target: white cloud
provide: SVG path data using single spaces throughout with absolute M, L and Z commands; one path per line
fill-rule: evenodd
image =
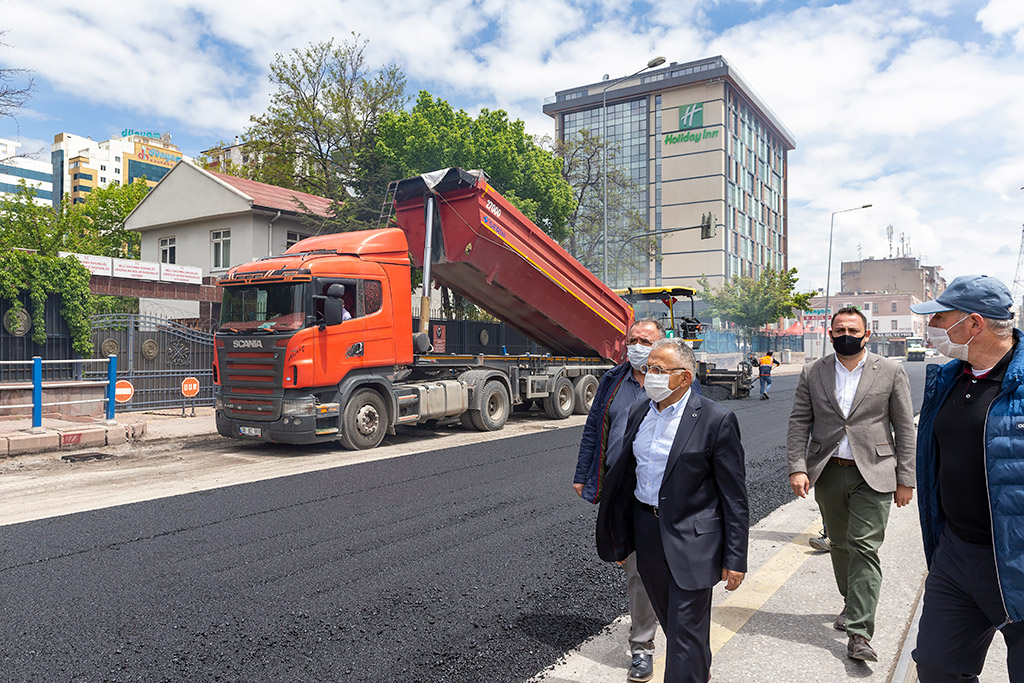
M 797 137 L 797 150 L 790 155 L 790 262 L 801 270 L 801 286 L 824 286 L 830 212 L 870 202 L 873 208 L 836 216 L 833 274 L 842 259 L 887 255 L 886 226 L 950 275 L 977 270 L 979 256 L 994 275 L 1012 281 L 1024 208 L 1024 138 L 1024 1 L 991 0 L 975 17 L 990 41 L 964 42 L 952 0 L 864 0 L 786 10 L 761 0 L 716 7 L 716 26 L 725 7 L 734 12 L 732 27 L 713 35 L 703 4 L 692 0 L 643 6 L 612 0 L 444 0 L 416 5 L 395 0 L 237 1 L 160 0 L 128 12 L 122 3 L 86 3 L 56 0 L 0 2 L 12 49 L 0 51 L 0 61 L 34 70 L 37 78 L 72 99 L 95 103 L 215 138 L 228 138 L 246 127 L 249 115 L 265 109 L 271 86 L 265 75 L 275 54 L 331 38 L 343 42 L 355 31 L 368 40 L 368 64 L 398 63 L 413 82 L 470 111 L 499 107 L 524 120 L 531 133 L 550 134 L 554 124 L 541 110 L 543 99 L 560 89 L 626 75 L 658 54 L 679 62 L 723 53 Z M 53 112 L 69 130 L 76 130 L 73 111 Z
M 985 31 L 996 36 L 1011 35 L 1018 50 L 1024 51 L 1024 4 L 1018 0 L 990 0 L 990 2 L 977 13 L 976 18 Z

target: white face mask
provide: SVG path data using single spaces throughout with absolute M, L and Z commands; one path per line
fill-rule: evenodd
M 658 375 L 647 373 L 644 380 L 644 388 L 647 395 L 652 401 L 659 402 L 666 399 L 674 392 L 669 386 L 670 374 L 662 374 Z
M 966 362 L 968 359 L 968 346 L 973 337 L 966 343 L 961 344 L 952 342 L 948 334 L 948 330 L 958 325 L 970 317 L 966 316 L 948 328 L 944 329 L 930 326 L 926 328 L 927 338 L 940 353 L 950 358 L 958 359 Z
M 627 357 L 631 366 L 635 369 L 639 370 L 641 366 L 647 362 L 652 347 L 639 344 L 627 345 Z

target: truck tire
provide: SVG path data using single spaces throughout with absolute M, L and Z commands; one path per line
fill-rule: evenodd
M 474 428 L 479 431 L 498 431 L 502 429 L 508 419 L 511 402 L 503 383 L 491 380 L 484 385 L 481 396 L 481 410 L 472 410 L 466 411 Z
M 557 379 L 550 394 L 542 400 L 545 413 L 550 419 L 566 419 L 573 413 L 574 403 L 574 392 L 572 382 L 564 376 Z
M 574 380 L 573 384 L 574 396 L 574 413 L 585 415 L 589 413 L 599 384 L 598 379 L 592 375 L 582 375 Z
M 362 450 L 374 448 L 380 444 L 386 434 L 388 426 L 388 414 L 383 398 L 374 389 L 364 388 L 356 391 L 346 404 L 342 420 L 341 443 L 347 450 Z

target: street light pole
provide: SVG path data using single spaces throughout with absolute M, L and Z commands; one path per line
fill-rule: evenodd
M 602 89 L 602 144 L 603 178 L 603 259 L 602 280 L 608 285 L 608 209 L 607 205 L 608 197 L 607 136 L 607 90 L 613 86 L 637 75 L 647 70 L 662 65 L 666 60 L 664 56 L 658 56 L 649 60 L 646 66 L 635 72 L 610 83 Z
M 828 333 L 827 331 L 830 324 L 829 307 L 830 274 L 831 270 L 832 242 L 833 238 L 834 220 L 837 214 L 869 208 L 873 205 L 867 204 L 862 206 L 832 212 L 831 216 L 829 240 L 828 262 L 826 278 L 825 303 L 824 311 L 825 323 L 822 357 L 826 355 Z

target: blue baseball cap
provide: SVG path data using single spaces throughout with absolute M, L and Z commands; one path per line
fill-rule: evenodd
M 998 279 L 984 275 L 966 275 L 955 278 L 935 300 L 911 305 L 910 310 L 916 314 L 928 314 L 955 310 L 978 314 L 985 318 L 1001 320 L 1011 319 L 1013 315 L 1011 311 L 1013 300 L 1008 288 Z

